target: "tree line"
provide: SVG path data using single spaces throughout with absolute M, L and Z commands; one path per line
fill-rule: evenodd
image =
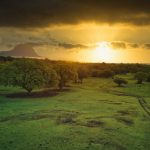
M 71 79 L 73 81 L 76 83 L 82 83 L 84 78 L 87 76 L 87 72 L 85 72 L 86 70 L 82 67 L 75 67 L 74 64 L 70 63 L 62 62 L 52 62 L 48 60 L 44 60 L 32 59 L 22 58 L 24 59 L 19 59 L 5 63 L 1 63 L 0 66 L 0 84 L 6 86 L 16 86 L 21 87 L 26 90 L 29 94 L 33 91 L 33 89 L 37 88 L 41 89 L 42 88 L 49 88 L 58 86 L 61 91 Z
M 61 91 L 65 86 L 66 88 L 68 81 L 72 81 L 75 83 L 83 83 L 84 78 L 89 77 L 91 77 L 112 78 L 114 82 L 120 86 L 123 84 L 127 84 L 127 80 L 117 77 L 116 76 L 116 75 L 121 74 L 131 73 L 135 73 L 135 80 L 136 78 L 138 84 L 140 84 L 144 81 L 146 81 L 150 82 L 150 66 L 148 65 L 134 64 L 117 64 L 95 63 L 78 63 L 72 62 L 56 61 L 52 61 L 47 59 L 43 60 L 38 59 L 20 58 L 13 58 L 9 57 L 5 58 L 3 56 L 0 60 L 0 84 L 6 86 L 17 86 L 21 87 L 27 91 L 30 94 L 34 89 L 39 88 L 39 89 L 46 88 L 58 87 Z

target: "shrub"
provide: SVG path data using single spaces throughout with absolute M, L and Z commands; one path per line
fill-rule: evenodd
M 143 72 L 139 72 L 135 74 L 135 79 L 137 80 L 137 84 L 142 84 L 144 80 L 145 81 L 147 77 L 147 74 Z
M 119 88 L 122 84 L 128 84 L 128 82 L 124 79 L 119 77 L 115 77 L 113 81 L 117 84 L 118 84 Z

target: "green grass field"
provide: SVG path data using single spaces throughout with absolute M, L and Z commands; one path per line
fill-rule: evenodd
M 85 80 L 83 84 L 72 84 L 69 91 L 59 93 L 57 96 L 42 98 L 10 98 L 6 97 L 7 94 L 22 91 L 20 88 L 7 88 L 1 87 L 0 90 L 0 150 L 149 150 L 150 148 L 150 84 L 146 83 L 142 85 L 136 85 L 131 75 L 123 76 L 128 79 L 129 83 L 126 87 L 117 88 L 111 79 L 103 79 L 89 78 Z

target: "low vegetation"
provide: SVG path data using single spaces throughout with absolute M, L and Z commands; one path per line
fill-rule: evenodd
M 28 149 L 43 150 L 47 149 L 56 150 L 87 150 L 85 149 L 94 150 L 149 150 L 150 142 L 149 144 L 150 134 L 149 130 L 150 122 L 150 87 L 149 78 L 150 66 L 146 65 L 132 64 L 107 64 L 103 63 L 97 64 L 85 64 L 66 62 L 45 60 L 23 59 L 15 59 L 11 60 L 10 58 L 0 62 L 0 149 L 3 150 L 24 150 Z M 143 84 L 135 84 L 139 80 L 134 76 L 140 72 L 146 74 L 142 81 Z M 102 73 L 95 77 L 94 72 Z M 120 88 L 125 84 L 127 84 L 124 88 Z M 28 91 L 25 94 L 24 90 Z

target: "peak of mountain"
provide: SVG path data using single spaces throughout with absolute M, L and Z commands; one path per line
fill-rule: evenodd
M 4 51 L 0 52 L 0 55 L 3 56 L 7 56 L 22 57 L 39 57 L 39 56 L 35 51 L 31 44 L 20 44 L 18 45 L 11 50 L 9 51 Z

